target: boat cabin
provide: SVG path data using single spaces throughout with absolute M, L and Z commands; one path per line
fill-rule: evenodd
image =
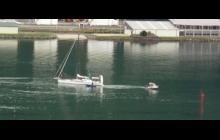
M 77 79 L 79 80 L 88 79 L 88 77 L 84 76 L 79 76 L 81 75 L 77 74 Z
M 151 87 L 156 86 L 156 84 L 154 83 L 149 83 L 150 88 Z
M 92 81 L 99 81 L 99 77 L 92 77 Z

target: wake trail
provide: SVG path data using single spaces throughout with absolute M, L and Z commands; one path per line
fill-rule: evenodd
M 146 87 L 142 86 L 138 86 L 130 85 L 104 85 L 103 88 L 112 89 L 131 89 L 142 88 L 142 89 Z
M 23 79 L 34 79 L 30 77 L 0 77 L 1 80 L 10 80 Z

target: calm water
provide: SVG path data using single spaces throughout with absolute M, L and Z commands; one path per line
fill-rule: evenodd
M 93 40 L 81 41 L 75 45 L 64 70 L 70 76 L 75 77 L 78 72 L 82 75 L 87 75 L 88 69 L 92 76 L 96 76 L 103 75 L 105 87 L 88 88 L 82 85 L 79 86 L 73 85 L 58 84 L 54 77 L 55 74 L 74 41 L 62 40 L 0 40 L 0 119 L 3 120 L 219 120 L 220 118 L 220 50 L 220 43 L 214 43 L 167 42 L 155 43 L 124 42 L 104 41 L 97 41 Z M 145 85 L 150 82 L 155 82 L 159 87 L 158 91 L 145 90 Z M 205 95 L 203 107 L 200 102 L 200 89 Z

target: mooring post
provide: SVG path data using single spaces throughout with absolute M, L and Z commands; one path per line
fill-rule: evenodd
M 201 103 L 200 110 L 200 115 L 202 115 L 204 111 L 204 99 L 205 95 L 203 93 L 201 89 L 200 92 L 200 96 L 201 100 L 200 98 Z

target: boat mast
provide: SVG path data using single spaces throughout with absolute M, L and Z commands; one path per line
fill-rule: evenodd
M 76 69 L 76 76 L 78 74 L 80 70 L 79 63 L 80 63 L 79 60 L 80 59 L 79 54 L 79 36 L 80 34 L 78 32 L 78 40 L 77 53 L 77 60 L 76 64 L 77 62 Z

